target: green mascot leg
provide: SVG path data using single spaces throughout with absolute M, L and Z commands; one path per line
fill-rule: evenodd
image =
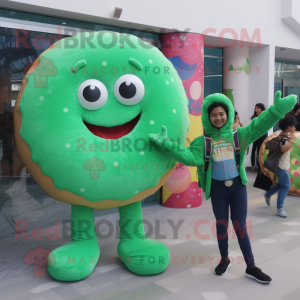
M 126 206 L 119 207 L 120 221 L 120 241 L 118 247 L 118 255 L 127 268 L 134 273 L 141 275 L 151 275 L 163 272 L 168 266 L 170 258 L 170 253 L 167 246 L 159 242 L 146 238 L 142 221 L 142 215 L 141 202 L 137 202 Z
M 93 209 L 81 206 L 72 205 L 72 242 L 62 246 L 54 250 L 49 254 L 48 261 L 48 270 L 50 275 L 54 278 L 61 281 L 76 281 L 85 278 L 91 274 L 97 263 L 100 255 L 100 251 L 95 230 Z

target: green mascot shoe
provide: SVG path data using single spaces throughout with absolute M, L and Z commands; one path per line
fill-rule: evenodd
M 146 238 L 143 224 L 141 202 L 137 202 L 123 207 L 119 207 L 120 221 L 120 240 L 117 251 L 121 260 L 128 269 L 134 273 L 141 275 L 153 275 L 165 271 L 169 263 L 170 257 L 170 253 L 168 247 L 160 242 Z
M 51 277 L 57 280 L 64 281 L 75 281 L 83 279 L 89 276 L 93 271 L 98 262 L 100 254 L 100 250 L 98 245 L 97 240 L 89 240 L 85 241 L 76 241 L 59 247 L 51 252 L 48 257 L 48 271 Z
M 100 250 L 95 231 L 93 209 L 81 206 L 72 205 L 72 242 L 57 248 L 50 253 L 48 257 L 48 272 L 54 279 L 62 281 L 77 281 L 85 278 L 91 274 L 98 262 L 100 255 Z
M 126 239 L 119 242 L 118 249 L 118 254 L 121 260 L 126 267 L 132 272 L 139 275 L 152 275 L 160 273 L 166 270 L 169 263 L 170 257 L 170 253 L 168 247 L 160 242 L 155 241 L 147 238 L 143 239 L 133 238 L 135 239 Z

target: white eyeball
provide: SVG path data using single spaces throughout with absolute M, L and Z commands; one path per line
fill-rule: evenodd
M 105 86 L 101 81 L 94 79 L 90 79 L 85 81 L 79 86 L 78 93 L 77 95 L 79 103 L 82 107 L 88 110 L 96 110 L 102 107 L 106 102 L 108 98 L 108 94 L 107 90 Z
M 117 100 L 121 103 L 125 105 L 134 105 L 138 103 L 143 99 L 145 92 L 145 88 L 143 83 L 141 79 L 138 77 L 134 75 L 130 74 L 128 74 L 121 76 L 116 82 L 114 88 L 114 93 Z

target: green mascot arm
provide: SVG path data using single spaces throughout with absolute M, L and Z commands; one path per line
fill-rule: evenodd
M 281 98 L 281 92 L 277 91 L 275 95 L 274 104 L 260 114 L 259 117 L 253 119 L 250 124 L 244 127 L 238 129 L 239 138 L 243 141 L 245 141 L 247 146 L 251 144 L 271 129 L 280 119 L 284 118 L 285 114 L 292 110 L 297 101 L 297 95 L 290 95 L 284 98 Z
M 203 153 L 200 140 L 202 136 L 197 138 L 193 140 L 189 147 L 185 148 L 185 147 L 178 144 L 167 137 L 167 130 L 165 126 L 162 126 L 162 131 L 158 134 L 149 134 L 149 139 L 156 144 L 161 147 L 161 149 L 167 153 L 173 158 L 177 161 L 187 166 L 198 166 L 204 164 Z

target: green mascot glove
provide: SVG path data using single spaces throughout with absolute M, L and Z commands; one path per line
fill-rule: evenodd
M 150 140 L 159 146 L 162 147 L 165 142 L 167 138 L 167 128 L 164 126 L 162 126 L 161 133 L 155 134 L 149 134 L 148 136 Z
M 167 129 L 163 124 L 161 131 L 161 133 L 155 134 L 149 134 L 148 136 L 150 140 L 160 147 L 162 147 L 162 149 L 167 151 L 172 149 L 173 145 L 173 144 L 170 138 L 167 137 Z
M 275 95 L 274 104 L 274 105 L 270 107 L 270 108 L 275 115 L 280 118 L 284 118 L 284 115 L 292 110 L 294 106 L 297 102 L 297 96 L 293 94 L 283 98 L 281 98 L 281 91 L 277 91 Z

